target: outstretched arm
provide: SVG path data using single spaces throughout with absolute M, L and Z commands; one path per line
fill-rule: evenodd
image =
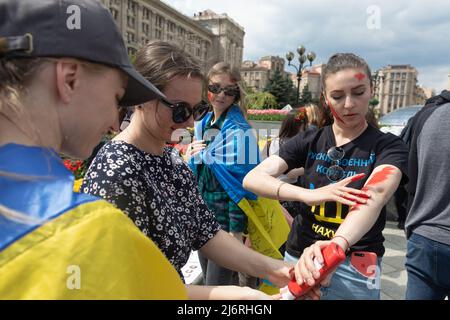
M 261 196 L 273 199 L 288 201 L 298 201 L 303 202 L 309 205 L 315 205 L 329 201 L 336 201 L 346 205 L 352 206 L 358 203 L 366 203 L 367 196 L 365 191 L 355 189 L 346 187 L 347 184 L 360 179 L 365 176 L 362 174 L 347 178 L 337 183 L 313 190 L 303 188 L 280 181 L 276 178 L 288 169 L 287 163 L 279 156 L 273 155 L 265 160 L 247 174 L 243 181 L 243 187 Z
M 290 271 L 292 266 L 283 261 L 270 258 L 259 253 L 249 248 L 226 232 L 221 230 L 200 249 L 200 250 L 207 258 L 224 267 L 233 270 L 257 277 L 267 279 L 277 286 L 282 287 L 286 285 L 290 281 L 291 277 Z

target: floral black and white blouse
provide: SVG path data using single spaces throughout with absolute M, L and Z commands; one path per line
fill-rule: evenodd
M 100 196 L 126 213 L 140 230 L 154 241 L 182 276 L 181 269 L 186 263 L 192 250 L 198 250 L 217 233 L 220 227 L 199 193 L 193 173 L 175 149 L 168 147 L 164 149 L 163 155 L 157 156 L 144 152 L 132 145 L 121 141 L 110 141 L 103 146 L 96 156 L 86 174 L 82 187 L 82 192 Z

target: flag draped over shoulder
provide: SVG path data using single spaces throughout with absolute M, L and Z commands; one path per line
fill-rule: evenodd
M 245 175 L 260 163 L 260 153 L 255 133 L 242 114 L 238 106 L 234 105 L 230 109 L 220 131 L 211 129 L 204 133 L 204 129 L 213 114 L 209 113 L 202 121 L 196 123 L 195 130 L 195 140 L 212 140 L 207 148 L 190 159 L 189 165 L 196 174 L 197 165 L 201 164 L 209 166 L 220 183 L 231 199 L 241 208 L 248 218 L 248 233 L 253 249 L 267 256 L 277 259 L 284 258 L 278 250 L 286 240 L 289 232 L 289 226 L 285 219 L 280 205 L 278 201 L 257 196 L 253 193 L 244 189 L 242 185 Z

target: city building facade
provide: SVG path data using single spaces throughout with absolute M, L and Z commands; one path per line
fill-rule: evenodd
M 424 93 L 418 89 L 418 80 L 417 82 L 418 73 L 416 69 L 410 65 L 389 65 L 375 72 L 373 76 L 374 80 L 374 96 L 379 102 L 378 106 L 382 115 L 395 110 L 404 106 L 416 105 L 424 97 Z
M 132 55 L 147 42 L 153 40 L 161 40 L 173 42 L 177 44 L 192 55 L 201 61 L 205 69 L 220 61 L 228 62 L 233 66 L 239 67 L 242 61 L 243 49 L 244 29 L 225 14 L 218 15 L 210 10 L 206 10 L 197 14 L 192 18 L 184 15 L 165 3 L 157 0 L 101 0 L 104 6 L 109 9 L 123 35 L 129 54 Z
M 257 63 L 248 60 L 243 62 L 241 66 L 241 77 L 246 84 L 249 89 L 259 92 L 262 92 L 266 87 L 270 79 L 275 71 L 278 71 L 284 73 L 284 67 L 285 61 L 283 58 L 276 56 L 265 56 L 260 59 Z

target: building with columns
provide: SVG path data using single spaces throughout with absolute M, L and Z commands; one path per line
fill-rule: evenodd
M 243 62 L 241 66 L 241 77 L 248 87 L 258 92 L 262 92 L 266 87 L 273 73 L 277 70 L 284 73 L 284 65 L 285 61 L 283 58 L 276 56 L 265 56 L 260 59 L 257 63 L 248 60 Z
M 193 18 L 184 15 L 169 5 L 157 0 L 101 0 L 104 6 L 109 9 L 122 33 L 130 55 L 134 54 L 139 48 L 149 41 L 154 40 L 162 40 L 176 43 L 192 55 L 201 61 L 205 70 L 217 62 L 222 61 L 228 62 L 233 66 L 239 67 L 242 61 L 244 29 L 225 14 L 218 15 L 209 10 L 195 14 Z
M 377 100 L 379 100 L 379 107 L 382 114 L 388 113 L 404 106 L 408 106 L 418 104 L 423 99 L 424 93 L 418 89 L 418 80 L 417 82 L 418 73 L 416 69 L 410 65 L 388 65 L 374 73 L 374 95 Z

